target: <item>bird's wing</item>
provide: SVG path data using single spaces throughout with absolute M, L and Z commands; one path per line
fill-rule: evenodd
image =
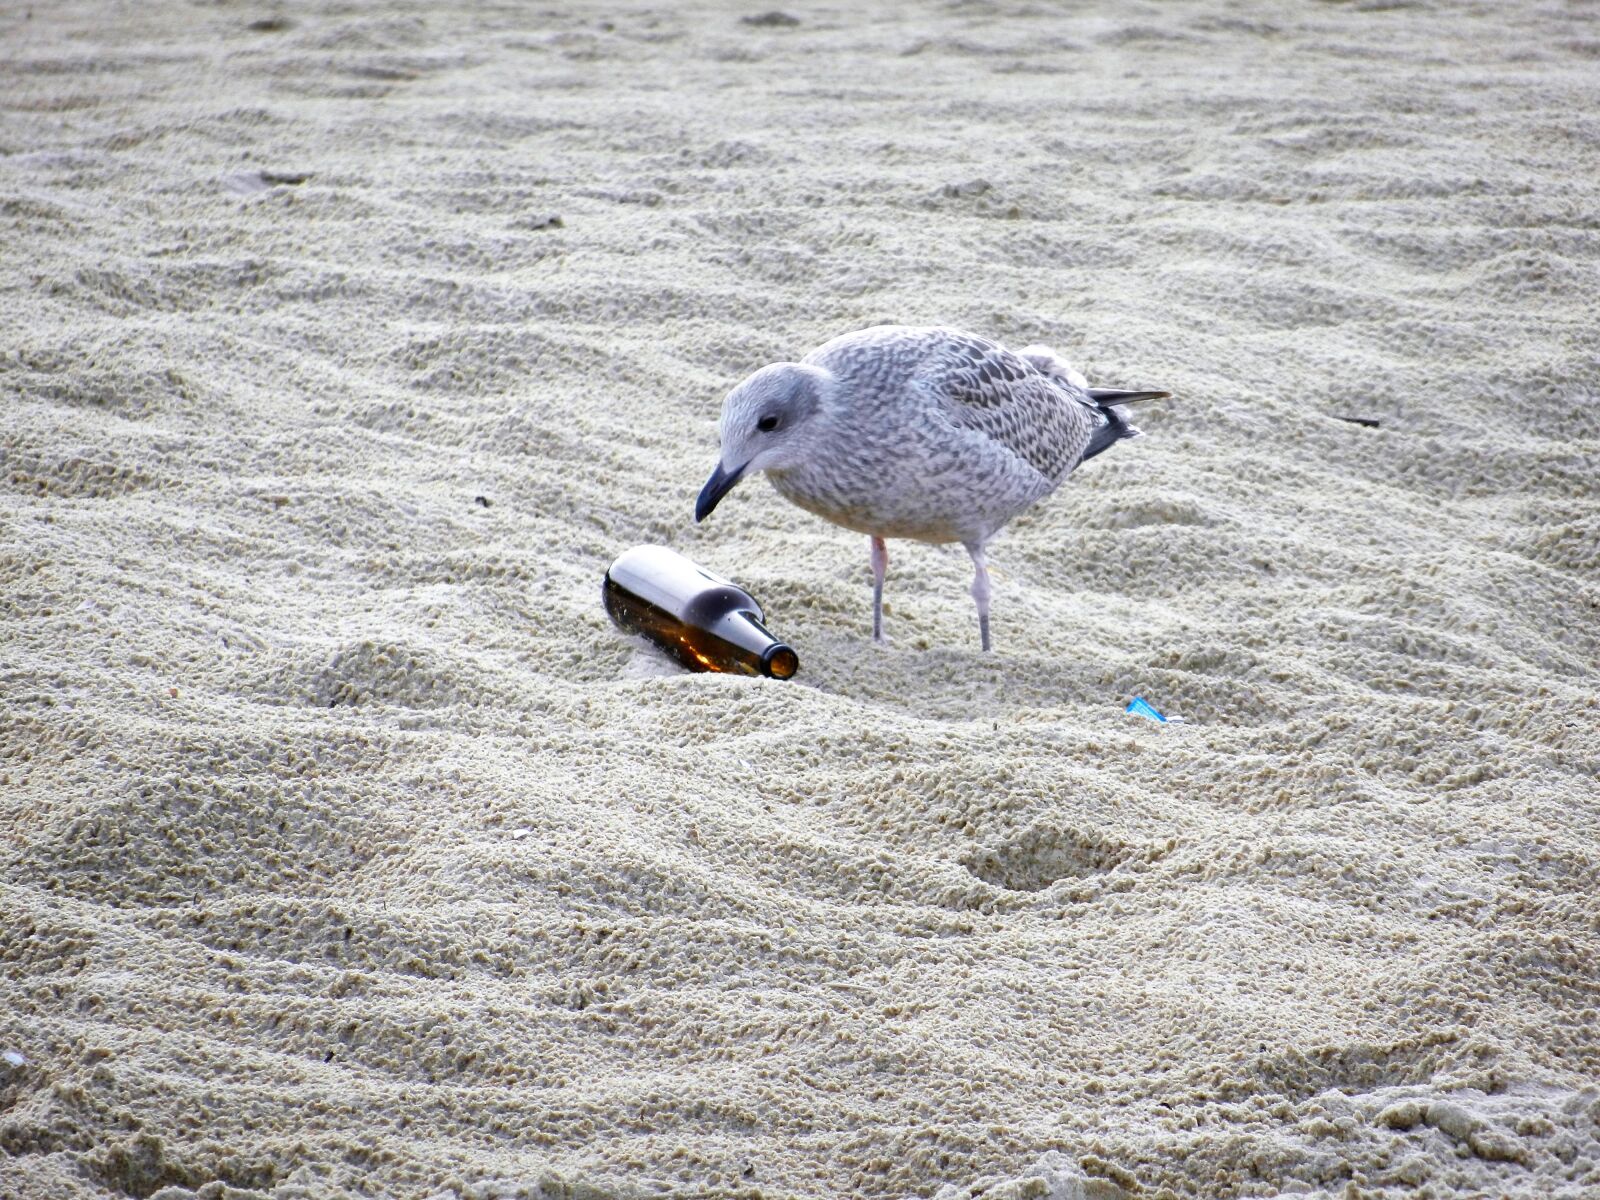
M 1080 461 L 1100 418 L 1084 403 L 1021 357 L 988 339 L 944 330 L 944 334 L 930 350 L 917 372 L 919 381 L 955 425 L 981 433 L 1021 458 L 1052 482 L 1059 482 Z

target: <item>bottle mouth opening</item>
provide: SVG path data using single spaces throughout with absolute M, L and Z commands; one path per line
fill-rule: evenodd
M 762 657 L 762 668 L 764 673 L 770 677 L 782 680 L 792 677 L 799 670 L 799 660 L 795 651 L 786 645 L 780 643 L 769 648 Z

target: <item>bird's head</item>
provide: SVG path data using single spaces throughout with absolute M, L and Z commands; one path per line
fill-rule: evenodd
M 695 509 L 695 521 L 702 521 L 746 474 L 764 470 L 783 470 L 805 461 L 831 376 L 818 368 L 792 363 L 780 363 L 761 368 L 733 389 L 724 400 L 719 426 L 721 448 L 719 462 L 699 494 Z

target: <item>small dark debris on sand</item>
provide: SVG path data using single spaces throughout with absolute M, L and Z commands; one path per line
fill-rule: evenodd
M 304 183 L 310 178 L 309 174 L 297 172 L 281 172 L 259 170 L 236 173 L 223 177 L 222 184 L 237 195 L 247 196 L 268 191 L 277 186 L 297 186 Z
M 741 22 L 747 25 L 759 27 L 792 27 L 797 26 L 801 23 L 799 19 L 788 13 L 778 10 L 772 10 L 763 13 L 748 15 L 741 18 Z

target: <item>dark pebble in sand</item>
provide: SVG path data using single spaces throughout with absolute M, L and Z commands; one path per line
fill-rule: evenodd
M 270 17 L 261 18 L 250 22 L 247 27 L 250 31 L 261 32 L 282 32 L 292 27 L 292 22 L 287 18 L 280 15 L 275 15 Z
M 486 509 L 491 506 L 491 501 L 486 497 L 482 495 L 474 496 L 474 503 Z
M 752 26 L 765 27 L 790 27 L 797 26 L 801 23 L 799 19 L 785 12 L 777 10 L 772 10 L 764 13 L 748 15 L 741 18 L 742 23 Z
M 247 196 L 268 191 L 274 187 L 282 185 L 298 186 L 309 179 L 309 175 L 302 173 L 271 172 L 262 170 L 242 172 L 226 176 L 222 180 L 223 185 L 230 191 L 238 195 Z

